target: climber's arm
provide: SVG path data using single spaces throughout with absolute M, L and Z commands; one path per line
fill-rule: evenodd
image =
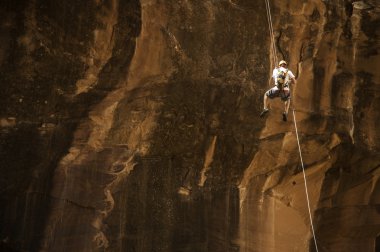
M 295 85 L 297 81 L 296 80 L 295 75 L 291 72 L 293 71 L 290 71 L 288 72 L 290 83 Z

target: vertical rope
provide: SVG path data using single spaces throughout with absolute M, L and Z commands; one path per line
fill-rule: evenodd
M 315 247 L 317 252 L 319 252 L 316 239 L 314 226 L 313 223 L 310 204 L 308 189 L 306 176 L 305 171 L 300 144 L 297 125 L 296 122 L 295 110 L 293 109 L 294 126 L 295 126 L 296 135 L 298 147 L 300 159 L 302 167 L 304 183 L 305 191 L 306 194 L 307 204 L 309 216 Z M 269 0 L 264 0 L 266 1 L 266 5 L 267 15 L 270 33 L 271 37 L 271 41 L 273 54 L 273 59 L 276 65 L 277 59 L 277 52 L 275 43 L 273 27 L 270 9 Z
M 306 176 L 304 166 L 300 144 L 297 125 L 296 122 L 295 110 L 293 109 L 294 126 L 295 126 L 296 135 L 298 147 L 300 159 L 302 167 L 304 182 L 306 196 L 309 215 L 313 238 L 314 240 L 316 251 L 319 252 L 318 249 L 315 233 L 312 217 L 310 203 L 308 189 Z M 273 27 L 270 9 L 269 0 L 265 0 L 266 2 L 267 15 L 271 37 L 272 48 L 273 52 L 273 57 L 275 64 L 277 61 L 277 54 L 275 42 L 274 37 Z
M 266 6 L 267 16 L 269 28 L 271 39 L 271 44 L 273 56 L 273 62 L 274 66 L 276 65 L 277 61 L 277 52 L 275 42 L 273 26 L 272 21 L 270 7 L 269 0 L 265 0 L 266 2 Z
M 271 45 L 273 59 L 275 59 L 276 55 L 276 49 L 274 41 L 274 35 L 272 23 L 270 11 L 270 6 L 268 0 L 266 0 L 266 6 L 267 16 L 269 28 L 270 33 Z
M 304 181 L 305 189 L 306 196 L 308 209 L 312 232 L 313 237 L 315 245 L 316 251 L 318 252 L 318 248 L 316 239 L 314 227 L 311 213 L 311 209 L 310 205 L 308 189 L 307 185 L 307 181 L 305 172 L 303 160 L 302 155 L 299 138 L 298 133 L 298 131 L 296 121 L 295 111 L 293 108 L 293 115 L 294 123 L 296 134 L 297 141 L 298 145 L 299 154 L 302 168 Z

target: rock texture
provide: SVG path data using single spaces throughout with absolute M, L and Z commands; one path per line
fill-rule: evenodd
M 304 183 L 292 113 L 287 123 L 281 120 L 282 104 L 276 100 L 271 103 L 271 111 L 265 119 L 259 119 L 263 94 L 272 84 L 270 75 L 275 62 L 270 36 L 265 1 L 233 0 L 166 0 L 88 0 L 84 1 L 19 0 L 0 2 L 0 79 L 1 83 L 0 138 L 1 143 L 0 238 L 2 251 L 253 251 L 315 251 L 306 199 Z M 291 89 L 305 168 L 313 222 L 319 251 L 380 251 L 380 132 L 377 128 L 380 118 L 380 55 L 380 4 L 376 1 L 270 0 L 277 59 L 286 59 L 299 82 Z

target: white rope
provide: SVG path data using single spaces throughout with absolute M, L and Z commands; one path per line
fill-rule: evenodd
M 269 28 L 271 38 L 271 42 L 273 57 L 275 61 L 276 59 L 277 54 L 276 52 L 276 48 L 274 40 L 274 35 L 272 23 L 270 8 L 269 2 L 270 1 L 266 0 L 266 6 L 267 16 Z
M 270 33 L 271 37 L 271 44 L 273 56 L 274 65 L 278 64 L 277 63 L 277 52 L 275 43 L 274 32 L 273 27 L 271 14 L 269 0 L 265 0 L 266 2 L 266 6 L 267 16 L 269 28 Z
M 309 214 L 310 221 L 311 225 L 312 233 L 315 245 L 316 251 L 318 252 L 318 248 L 316 239 L 314 227 L 311 212 L 311 210 L 309 198 L 307 183 L 304 166 L 302 155 L 299 138 L 298 133 L 298 131 L 296 121 L 295 111 L 293 108 L 293 116 L 295 129 L 299 152 L 300 159 L 302 168 L 304 181 L 305 189 L 306 196 Z
M 304 166 L 300 144 L 298 133 L 298 130 L 296 122 L 295 110 L 293 108 L 294 127 L 295 125 L 296 135 L 300 159 L 302 167 L 304 182 L 306 196 L 309 215 L 312 232 L 313 237 L 315 245 L 316 251 L 319 252 L 318 249 L 315 233 L 312 217 L 310 203 L 306 176 Z M 278 63 L 277 62 L 277 52 L 275 43 L 273 27 L 270 8 L 269 1 L 270 0 L 265 0 L 266 2 L 267 17 L 268 19 L 269 27 L 271 38 L 271 40 L 273 55 L 274 64 Z

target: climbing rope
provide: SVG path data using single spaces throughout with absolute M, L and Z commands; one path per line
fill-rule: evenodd
M 265 0 L 266 2 L 266 6 L 267 16 L 269 28 L 270 33 L 271 37 L 271 43 L 273 58 L 273 65 L 275 66 L 277 62 L 277 52 L 275 43 L 274 32 L 273 28 L 271 15 L 270 8 L 269 0 Z
M 310 203 L 308 189 L 306 176 L 304 166 L 300 144 L 297 125 L 296 122 L 296 117 L 294 107 L 293 110 L 293 116 L 296 135 L 297 140 L 300 159 L 303 173 L 304 183 L 306 196 L 309 215 L 312 232 L 313 237 L 316 251 L 319 252 L 318 249 L 315 233 L 312 217 Z M 269 0 L 264 0 L 266 1 L 266 5 L 267 15 L 269 27 L 271 38 L 271 40 L 273 55 L 274 64 L 278 63 L 277 62 L 277 52 L 275 42 L 273 27 L 271 13 L 270 9 Z
M 312 219 L 311 209 L 310 205 L 308 189 L 307 182 L 304 165 L 302 155 L 299 138 L 297 125 L 296 121 L 296 117 L 294 108 L 292 109 L 293 113 L 293 116 L 296 135 L 298 146 L 299 154 L 302 168 L 304 181 L 306 197 L 307 201 L 309 216 L 311 225 L 312 233 L 314 240 L 316 251 L 318 252 L 318 248 L 316 239 L 314 227 Z

